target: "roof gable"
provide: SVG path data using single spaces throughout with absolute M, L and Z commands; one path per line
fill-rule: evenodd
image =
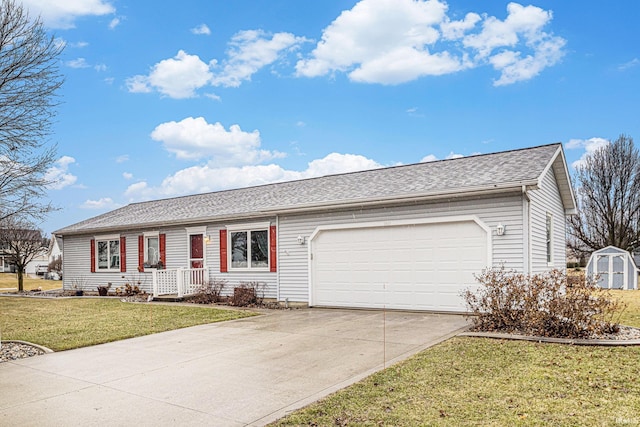
M 560 143 L 538 147 L 424 163 L 384 168 L 308 179 L 145 202 L 134 203 L 64 228 L 54 233 L 60 235 L 140 227 L 252 217 L 304 210 L 353 205 L 389 203 L 420 198 L 434 198 L 473 193 L 496 191 L 525 186 L 534 187 L 538 185 L 544 172 L 553 167 L 557 175 L 568 177 Z M 568 186 L 560 179 L 559 184 L 566 210 L 576 206 L 569 181 Z

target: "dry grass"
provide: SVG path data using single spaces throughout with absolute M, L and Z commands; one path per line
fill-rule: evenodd
M 640 359 L 640 348 L 598 348 L 529 343 L 468 338 L 455 338 L 390 368 L 375 374 L 349 388 L 334 394 L 275 423 L 279 426 L 307 425 L 328 426 L 387 426 L 406 425 L 479 426 L 544 425 L 563 426 L 590 425 L 595 426 L 640 425 L 640 364 L 632 362 Z
M 611 295 L 627 304 L 627 309 L 621 314 L 619 323 L 625 325 L 640 327 L 640 290 L 627 291 L 617 290 L 611 290 Z
M 124 303 L 117 299 L 107 298 L 42 299 L 13 297 L 0 297 L 0 333 L 3 339 L 23 340 L 43 345 L 57 351 L 87 346 L 197 325 L 235 319 L 255 315 L 248 311 L 229 310 L 206 307 Z
M 44 280 L 40 275 L 38 278 L 34 278 L 24 275 L 24 281 L 23 283 L 25 291 L 37 289 L 41 287 L 44 290 L 58 289 L 62 287 L 62 281 L 50 280 Z M 18 288 L 18 282 L 17 275 L 12 273 L 0 273 L 0 292 L 4 293 L 7 292 L 17 292 L 15 291 L 3 291 L 2 288 Z
M 408 360 L 377 373 L 358 383 L 294 413 L 273 424 L 279 426 L 394 426 L 398 425 L 487 426 L 515 425 L 592 426 L 640 425 L 640 347 L 587 347 L 472 338 L 454 338 L 423 352 Z M 640 291 L 614 291 L 612 295 L 629 304 L 620 323 L 640 327 Z

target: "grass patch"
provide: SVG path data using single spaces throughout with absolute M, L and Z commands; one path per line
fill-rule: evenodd
M 351 426 L 431 425 L 454 426 L 550 425 L 559 426 L 640 425 L 640 363 L 640 347 L 588 347 L 460 337 L 452 339 L 418 354 L 412 358 L 377 373 L 356 384 L 331 395 L 276 422 L 274 426 L 324 425 Z M 640 291 L 613 291 L 613 295 L 629 305 L 619 322 L 640 328 Z
M 552 425 L 556 426 L 593 425 L 640 425 L 640 364 L 634 362 L 640 358 L 640 347 L 614 348 L 582 347 L 470 338 L 454 338 L 399 364 L 371 376 L 361 382 L 294 413 L 274 424 L 278 426 L 305 425 L 438 425 L 449 426 L 472 425 Z
M 4 297 L 0 299 L 0 332 L 4 340 L 23 340 L 46 346 L 56 351 L 65 350 L 109 342 L 197 325 L 241 318 L 256 315 L 252 312 L 201 307 L 124 303 L 116 299 L 85 298 L 81 299 L 44 299 Z
M 44 290 L 58 289 L 62 288 L 62 281 L 50 280 L 45 280 L 41 278 L 32 278 L 25 274 L 23 277 L 24 281 L 23 280 L 24 290 L 26 291 L 39 288 L 40 287 Z M 0 288 L 18 288 L 18 279 L 16 274 L 12 273 L 0 273 Z M 0 290 L 1 293 L 9 292 Z M 18 291 L 9 291 L 14 293 Z
M 619 323 L 625 325 L 637 327 L 640 327 L 640 290 L 630 290 L 625 291 L 621 290 L 612 290 L 611 293 L 614 297 L 621 300 L 627 304 L 627 308 L 621 315 Z

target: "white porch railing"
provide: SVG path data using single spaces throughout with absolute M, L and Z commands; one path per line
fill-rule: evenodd
M 194 294 L 201 285 L 208 281 L 208 269 L 204 268 L 180 268 L 178 269 L 170 269 L 156 270 L 152 272 L 153 284 L 153 296 L 166 295 L 176 295 L 182 297 L 186 295 Z

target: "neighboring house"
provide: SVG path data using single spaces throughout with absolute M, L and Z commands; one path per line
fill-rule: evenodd
M 8 243 L 0 241 L 0 272 L 5 272 L 16 273 L 16 266 L 13 258 L 13 254 Z M 37 253 L 32 259 L 31 261 L 26 264 L 24 273 L 27 274 L 35 275 L 39 265 L 48 265 L 47 248 L 43 247 L 41 252 Z M 21 230 L 24 232 L 28 232 L 31 240 L 31 238 L 41 239 L 40 232 L 37 230 Z M 0 233 L 2 233 L 1 229 Z
M 43 247 L 42 252 L 38 254 L 26 265 L 25 269 L 25 273 L 31 275 L 45 275 L 41 270 L 42 268 L 46 268 L 48 265 L 47 247 Z
M 598 285 L 602 288 L 613 289 L 633 290 L 638 288 L 638 268 L 631 253 L 623 249 L 613 246 L 608 246 L 592 253 L 586 267 L 586 274 L 596 276 Z
M 63 242 L 62 238 L 58 236 L 52 235 L 49 246 L 48 251 L 48 263 L 53 262 L 57 257 L 62 257 L 63 251 Z
M 6 273 L 15 271 L 15 266 L 12 264 L 9 250 L 8 245 L 0 241 L 0 273 L 6 272 Z
M 266 285 L 266 297 L 281 301 L 306 303 L 312 306 L 380 308 L 443 311 L 465 311 L 460 292 L 476 285 L 474 276 L 486 267 L 501 266 L 530 274 L 565 267 L 565 240 L 566 216 L 575 213 L 576 204 L 561 143 L 519 150 L 358 172 L 132 204 L 64 228 L 53 233 L 64 240 L 64 288 L 81 285 L 88 291 L 110 282 L 115 286 L 135 282 L 151 293 L 188 294 L 204 280 L 225 280 L 227 293 L 242 282 L 259 281 Z

